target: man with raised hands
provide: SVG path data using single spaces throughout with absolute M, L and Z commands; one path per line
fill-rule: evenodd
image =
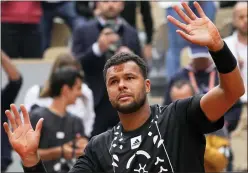
M 85 155 L 79 157 L 76 163 L 69 172 L 73 173 L 94 172 L 140 172 L 204 172 L 204 161 L 205 139 L 204 134 L 213 132 L 222 128 L 224 124 L 223 114 L 244 94 L 244 86 L 240 72 L 236 60 L 222 39 L 215 25 L 206 16 L 198 3 L 193 2 L 200 16 L 199 18 L 194 14 L 187 4 L 183 2 L 182 5 L 188 15 L 187 15 L 176 5 L 174 9 L 186 24 L 180 22 L 168 15 L 168 20 L 180 28 L 180 30 L 175 31 L 188 41 L 208 48 L 218 71 L 220 79 L 220 84 L 204 95 L 197 95 L 186 99 L 178 100 L 164 107 L 157 105 L 150 106 L 148 102 L 147 95 L 150 91 L 151 86 L 150 81 L 147 77 L 147 64 L 139 57 L 131 53 L 120 53 L 113 56 L 106 62 L 103 73 L 108 93 L 109 99 L 113 107 L 119 112 L 120 123 L 110 130 L 92 138 L 85 150 Z M 46 172 L 37 151 L 43 119 L 38 121 L 35 131 L 32 129 L 25 106 L 20 106 L 24 116 L 24 124 L 20 123 L 18 111 L 14 111 L 14 118 L 8 109 L 6 112 L 14 131 L 10 130 L 8 124 L 4 122 L 4 128 L 8 135 L 11 144 L 14 149 L 21 157 L 23 166 L 25 172 Z M 11 109 L 16 110 L 16 107 L 12 104 Z

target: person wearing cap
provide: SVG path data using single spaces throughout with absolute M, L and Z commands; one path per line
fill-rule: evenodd
M 193 46 L 188 48 L 188 55 L 191 59 L 189 64 L 185 67 L 184 67 L 180 70 L 170 79 L 164 96 L 164 100 L 163 104 L 166 105 L 170 104 L 172 101 L 170 94 L 173 84 L 177 81 L 182 79 L 189 80 L 193 87 L 195 93 L 198 94 L 204 94 L 206 93 L 217 85 L 219 84 L 219 80 L 217 72 L 214 64 L 211 59 L 211 57 L 206 47 Z M 225 119 L 228 131 L 230 133 L 234 130 L 235 130 L 239 121 L 242 109 L 242 105 L 240 101 L 240 99 L 225 115 Z
M 175 74 L 172 77 L 169 81 L 167 89 L 164 98 L 164 105 L 169 105 L 172 101 L 172 100 L 170 96 L 170 92 L 173 84 L 177 81 L 182 79 L 189 80 L 193 87 L 196 94 L 204 94 L 210 90 L 212 88 L 218 84 L 218 75 L 215 68 L 214 64 L 211 59 L 207 49 L 208 48 L 195 46 L 196 47 L 189 47 L 188 52 L 188 54 L 190 58 L 191 59 L 189 64 L 181 69 Z

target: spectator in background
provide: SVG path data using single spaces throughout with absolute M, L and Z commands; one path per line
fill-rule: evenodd
M 169 105 L 172 101 L 172 100 L 169 94 L 171 90 L 172 85 L 177 81 L 182 79 L 189 80 L 192 85 L 194 89 L 194 92 L 198 94 L 204 94 L 206 93 L 216 85 L 218 84 L 218 75 L 216 71 L 215 67 L 208 52 L 207 48 L 195 46 L 196 47 L 189 47 L 188 52 L 189 57 L 191 60 L 190 59 L 190 64 L 185 67 L 181 69 L 175 74 L 172 77 L 169 81 L 167 91 L 164 98 L 164 105 Z
M 62 172 L 68 172 L 72 166 L 69 165 L 75 165 L 75 159 L 83 154 L 83 151 L 89 141 L 85 137 L 83 124 L 81 122 L 80 118 L 66 111 L 68 105 L 75 104 L 76 99 L 81 96 L 81 89 L 83 76 L 81 72 L 74 67 L 68 66 L 67 67 L 57 68 L 52 74 L 49 83 L 49 96 L 53 99 L 52 104 L 48 107 L 41 107 L 37 108 L 31 112 L 30 119 L 31 123 L 34 129 L 40 118 L 44 118 L 44 122 L 43 127 L 41 131 L 41 138 L 40 138 L 38 151 L 40 156 L 44 162 L 45 167 L 49 173 Z
M 236 29 L 234 33 L 230 36 L 224 39 L 229 48 L 232 52 L 239 62 L 239 65 L 242 75 L 244 81 L 247 81 L 247 59 L 248 39 L 248 35 L 247 10 L 247 2 L 238 2 L 235 6 L 233 10 L 233 25 Z M 245 93 L 241 98 L 242 103 L 247 103 L 247 82 L 245 82 Z
M 193 45 L 180 37 L 175 31 L 175 30 L 179 29 L 178 27 L 170 23 L 168 23 L 168 41 L 169 39 L 168 45 L 168 49 L 165 56 L 166 62 L 166 68 L 165 66 L 166 72 L 166 76 L 168 80 L 179 70 L 180 66 L 180 57 L 181 51 L 184 47 L 189 46 L 195 46 L 197 45 Z M 199 3 L 204 11 L 207 17 L 212 21 L 216 20 L 215 19 L 217 8 L 216 2 L 210 1 L 199 1 Z M 166 10 L 166 16 L 169 15 L 180 21 L 182 21 L 178 14 L 173 10 L 173 6 L 176 5 L 180 5 L 180 2 L 159 2 L 160 6 Z M 193 1 L 188 2 L 188 3 L 193 12 L 198 16 L 198 13 L 195 8 L 193 4 Z
M 125 5 L 124 9 L 121 14 L 121 15 L 132 27 L 137 28 L 136 13 L 137 15 L 137 7 L 141 8 L 140 9 L 140 12 L 142 16 L 142 19 L 145 30 L 146 36 L 146 42 L 143 50 L 143 54 L 146 59 L 151 59 L 152 57 L 152 48 L 153 30 L 153 20 L 150 3 L 149 1 L 125 1 Z
M 10 104 L 15 102 L 15 100 L 20 90 L 22 83 L 22 77 L 21 75 L 13 63 L 11 62 L 9 57 L 1 50 L 1 63 L 4 70 L 8 77 L 9 81 L 5 87 L 1 90 L 1 124 L 3 124 L 3 122 L 7 122 L 8 120 L 5 114 L 5 110 L 10 108 Z M 12 163 L 11 153 L 12 149 L 10 144 L 6 133 L 4 133 L 4 129 L 5 128 L 1 127 L 1 172 L 5 172 L 10 164 Z
M 172 100 L 172 102 L 176 101 L 176 100 L 188 98 L 196 94 L 195 93 L 195 92 L 193 87 L 189 81 L 187 80 L 179 80 L 174 83 L 173 84 L 171 88 L 170 93 L 169 93 Z
M 84 21 L 81 17 L 81 20 L 77 20 L 79 19 L 75 8 L 75 2 L 71 1 L 60 1 L 46 0 L 48 1 L 44 1 L 40 2 L 42 3 L 43 14 L 41 22 L 42 38 L 42 52 L 44 53 L 45 50 L 49 47 L 50 47 L 51 37 L 52 30 L 53 24 L 53 19 L 56 17 L 61 17 L 69 27 L 72 32 L 75 27 L 76 27 L 77 23 L 84 23 Z
M 221 172 L 225 170 L 227 168 L 228 162 L 230 155 L 230 143 L 228 135 L 228 132 L 225 126 L 223 128 L 219 130 L 212 133 L 206 134 L 206 146 L 205 150 L 204 159 L 205 172 Z M 192 85 L 189 80 L 179 80 L 174 83 L 173 84 L 171 88 L 170 95 L 173 103 L 177 100 L 184 99 L 194 96 L 196 94 Z
M 181 79 L 189 80 L 192 85 L 196 94 L 204 94 L 214 87 L 219 84 L 219 79 L 217 74 L 216 69 L 213 63 L 206 47 L 191 46 L 190 48 L 189 46 L 189 57 L 191 58 L 191 62 L 188 66 L 184 67 L 172 77 L 168 84 L 167 90 L 166 90 L 164 98 L 164 105 L 168 105 L 172 102 L 171 98 L 169 94 L 171 90 L 172 84 Z M 238 123 L 240 118 L 242 108 L 242 104 L 239 100 L 230 110 L 226 112 L 225 117 L 224 115 L 229 134 L 236 129 Z
M 48 80 L 44 85 L 45 86 L 35 85 L 33 86 L 28 89 L 24 98 L 24 104 L 26 107 L 28 112 L 32 111 L 33 110 L 37 107 L 49 107 L 52 103 L 53 99 L 49 96 L 49 91 L 50 89 L 49 82 L 51 79 L 51 75 L 58 69 L 67 66 L 71 66 L 76 68 L 80 71 L 82 70 L 80 64 L 69 54 L 60 54 L 56 59 L 52 67 L 51 72 L 51 73 Z M 93 127 L 95 116 L 93 99 L 93 95 L 91 89 L 89 89 L 89 88 L 85 82 L 83 82 L 81 88 L 81 96 L 77 98 L 75 103 L 67 106 L 67 111 L 70 113 L 79 117 L 85 129 L 84 130 L 86 136 L 90 138 Z
M 2 1 L 1 4 L 1 46 L 4 51 L 12 58 L 42 58 L 41 43 L 40 20 L 42 14 L 42 10 L 39 1 Z
M 98 9 L 100 9 L 101 13 L 96 19 L 92 20 L 87 23 L 76 29 L 73 34 L 73 39 L 72 50 L 74 55 L 82 65 L 85 73 L 85 79 L 88 83 L 93 92 L 96 117 L 93 131 L 92 136 L 99 134 L 116 125 L 119 121 L 118 115 L 116 110 L 112 106 L 109 100 L 103 76 L 102 74 L 105 62 L 115 53 L 124 51 L 129 52 L 133 52 L 139 55 L 141 54 L 140 47 L 139 39 L 136 30 L 124 21 L 120 16 L 120 14 L 124 7 L 124 2 L 120 1 L 101 1 L 96 4 Z
M 248 36 L 247 17 L 247 2 L 237 2 L 234 7 L 233 10 L 233 25 L 235 29 L 234 33 L 230 36 L 224 39 L 229 48 L 233 54 L 237 59 L 239 63 L 239 68 L 240 68 L 244 83 L 245 89 L 245 93 L 241 98 L 241 103 L 243 104 L 241 117 L 239 119 L 235 119 L 235 116 L 227 116 L 225 117 L 227 121 L 229 129 L 229 133 L 234 131 L 234 135 L 240 135 L 242 131 L 247 130 L 247 67 L 247 51 L 248 47 L 247 46 L 248 42 L 247 40 Z M 229 166 L 231 171 L 232 169 L 232 165 L 230 164 Z M 245 170 L 246 168 L 247 170 L 247 164 L 246 166 Z M 233 155 L 237 157 L 239 156 Z

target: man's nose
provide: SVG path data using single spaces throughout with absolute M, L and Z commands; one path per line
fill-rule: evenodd
M 124 80 L 120 80 L 119 85 L 119 89 L 121 90 L 125 88 L 126 88 Z

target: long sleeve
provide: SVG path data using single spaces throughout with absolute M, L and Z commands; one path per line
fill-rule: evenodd
M 148 1 L 140 1 L 140 8 L 142 16 L 143 23 L 144 25 L 147 38 L 147 39 L 146 43 L 149 44 L 152 42 L 153 32 L 153 21 L 151 9 L 150 2 Z

